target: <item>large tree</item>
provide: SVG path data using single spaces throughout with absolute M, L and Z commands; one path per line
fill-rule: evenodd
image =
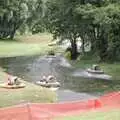
M 21 28 L 22 30 L 27 24 L 28 28 L 32 23 L 36 23 L 34 21 L 36 20 L 37 21 L 39 17 L 42 13 L 42 8 L 41 3 L 42 5 L 42 0 L 3 0 L 2 2 L 1 0 L 0 7 L 0 38 L 9 38 L 13 39 L 14 36 L 17 30 Z
M 51 0 L 47 2 L 47 13 L 45 17 L 46 17 L 48 21 L 47 28 L 49 28 L 49 31 L 53 34 L 55 38 L 58 37 L 62 38 L 62 40 L 68 39 L 70 41 L 71 45 L 71 59 L 76 59 L 77 57 L 77 47 L 76 42 L 78 37 L 80 36 L 79 31 L 79 20 L 78 20 L 79 18 L 75 16 L 74 10 L 76 6 L 79 2 L 79 0 L 78 1 L 72 0 L 60 0 L 59 2 L 56 0 Z
M 108 59 L 110 60 L 115 59 L 115 60 L 119 59 L 120 45 L 119 31 L 120 27 L 120 16 L 119 18 L 120 12 L 120 4 L 119 0 L 76 0 L 59 0 L 61 1 L 53 0 L 49 0 L 47 3 L 47 8 L 46 19 L 48 20 L 48 24 L 46 23 L 47 28 L 49 28 L 50 32 L 56 37 L 60 37 L 64 40 L 65 39 L 69 39 L 71 43 L 71 47 L 72 49 L 71 51 L 72 59 L 76 59 L 77 55 L 77 50 L 76 41 L 79 36 L 81 38 L 82 46 L 82 50 L 84 53 L 84 44 L 89 41 L 91 44 L 91 51 L 94 53 L 92 54 L 97 53 L 97 54 L 102 62 Z
M 91 52 L 96 52 L 100 58 L 101 61 L 110 60 L 119 60 L 120 58 L 119 54 L 120 50 L 120 40 L 119 36 L 120 22 L 120 6 L 119 1 L 115 0 L 115 1 L 104 1 L 100 3 L 100 4 L 96 2 L 96 4 L 91 3 L 82 5 L 79 5 L 76 9 L 76 13 L 81 17 L 82 15 L 83 23 L 84 21 L 86 27 L 85 31 L 86 31 L 84 35 L 88 36 L 88 39 L 91 43 L 91 47 L 93 51 Z

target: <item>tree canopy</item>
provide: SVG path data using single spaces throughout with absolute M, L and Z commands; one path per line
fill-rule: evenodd
M 74 59 L 76 57 L 77 50 L 76 41 L 79 36 L 83 45 L 82 51 L 84 54 L 84 46 L 87 41 L 91 44 L 91 50 L 92 52 L 97 54 L 99 57 L 101 61 L 112 60 L 120 60 L 119 51 L 120 53 L 120 38 L 119 34 L 120 24 L 120 4 L 119 0 L 59 0 L 61 1 L 53 0 L 49 0 L 46 5 L 47 7 L 47 12 L 46 17 L 48 21 L 48 25 L 47 26 L 51 33 L 56 37 L 60 37 L 64 40 L 65 39 L 69 39 L 71 43 L 72 53 L 71 51 L 72 56 L 70 56 Z
M 0 1 L 0 38 L 9 38 L 13 39 L 14 36 L 16 32 L 16 30 L 20 29 L 22 27 L 23 31 L 26 25 L 29 25 L 31 28 L 33 24 L 31 23 L 35 23 L 34 21 L 36 20 L 37 22 L 37 20 L 42 13 L 42 9 L 41 4 L 42 6 L 42 1 L 40 0 L 4 0 Z

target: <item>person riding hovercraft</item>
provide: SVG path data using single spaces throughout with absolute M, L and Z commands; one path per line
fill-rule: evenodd
M 44 87 L 60 87 L 60 83 L 58 82 L 57 82 L 56 78 L 52 75 L 47 76 L 49 77 L 43 76 L 42 79 L 39 81 L 37 81 L 37 85 L 38 84 Z
M 103 69 L 102 71 L 99 65 L 93 65 L 92 68 L 88 68 L 87 71 L 89 73 L 101 74 L 105 74 L 104 73 Z
M 10 76 L 9 75 L 7 84 L 10 85 L 19 85 L 20 83 L 19 79 L 20 80 L 21 79 L 16 76 Z

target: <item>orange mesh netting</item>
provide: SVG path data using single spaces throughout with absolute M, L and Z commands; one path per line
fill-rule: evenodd
M 83 101 L 84 102 L 70 102 L 62 103 L 44 104 L 40 103 L 36 104 L 31 104 L 21 105 L 9 108 L 4 108 L 0 109 L 0 120 L 49 120 L 56 116 L 67 115 L 78 114 L 82 112 L 99 108 L 109 107 L 120 108 L 120 92 L 116 92 L 114 93 L 108 94 L 99 98 L 99 99 Z

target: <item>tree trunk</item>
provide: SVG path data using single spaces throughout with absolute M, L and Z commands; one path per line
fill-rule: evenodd
M 93 29 L 91 36 L 90 34 L 91 47 L 91 52 L 94 54 L 96 51 L 96 42 L 95 29 Z
M 105 61 L 107 56 L 107 51 L 108 45 L 107 36 L 104 31 L 103 29 L 101 32 L 101 34 L 98 39 L 98 52 L 99 50 L 98 54 L 99 52 L 100 61 Z
M 13 39 L 16 31 L 15 29 L 15 25 L 13 25 L 12 31 L 10 33 L 10 39 Z
M 83 36 L 82 38 L 82 54 L 86 53 L 85 52 L 85 41 Z
M 71 40 L 71 58 L 72 60 L 76 60 L 76 59 L 78 55 L 77 48 L 76 40 Z

